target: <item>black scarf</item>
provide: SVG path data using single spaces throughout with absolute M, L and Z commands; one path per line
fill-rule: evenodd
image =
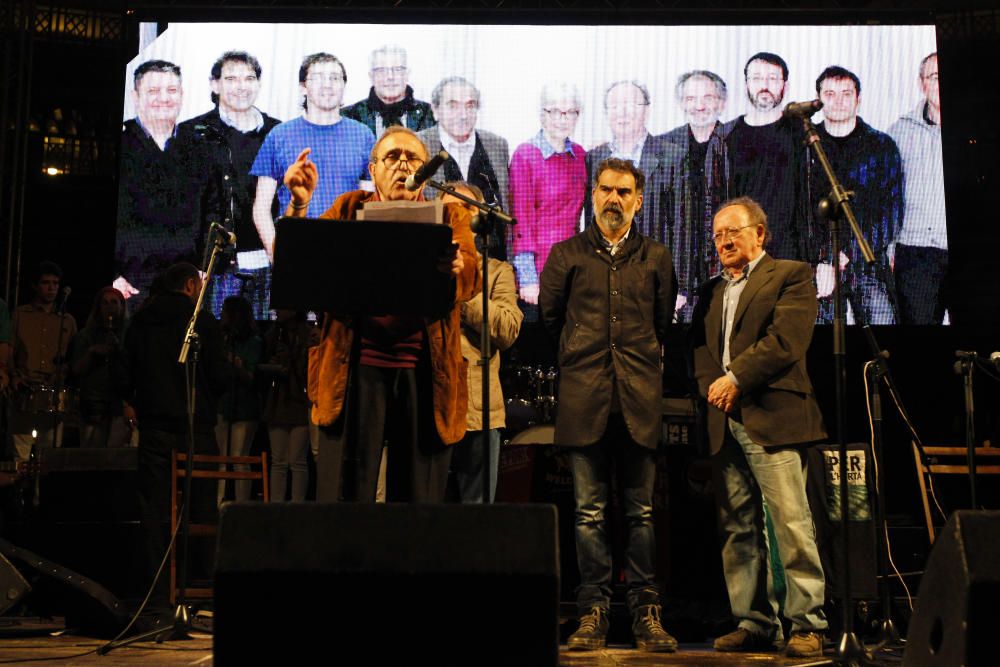
M 371 88 L 368 98 L 368 104 L 370 108 L 381 116 L 383 120 L 383 126 L 388 127 L 394 125 L 402 125 L 401 118 L 411 110 L 413 106 L 413 89 L 407 85 L 404 98 L 396 102 L 388 104 L 382 101 L 375 92 L 374 87 Z

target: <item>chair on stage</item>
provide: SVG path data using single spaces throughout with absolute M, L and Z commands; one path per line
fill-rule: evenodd
M 262 500 L 269 503 L 270 496 L 267 454 L 263 452 L 258 456 L 240 456 L 194 455 L 193 464 L 209 464 L 214 466 L 210 469 L 194 468 L 191 481 L 200 479 L 221 480 L 260 480 L 262 487 Z M 187 453 L 175 451 L 171 461 L 171 526 L 177 526 L 183 480 L 186 475 Z M 176 541 L 170 552 L 170 603 L 175 605 L 177 596 L 180 592 L 177 586 L 177 548 Z M 217 532 L 217 524 L 189 522 L 189 537 L 213 537 Z M 184 599 L 212 599 L 213 589 L 207 586 L 189 586 L 184 589 Z M 250 470 L 235 470 L 236 465 L 248 465 Z
M 923 451 L 929 459 L 926 463 L 922 460 L 920 450 L 915 442 L 911 444 L 917 471 L 929 541 L 933 545 L 936 535 L 930 503 L 934 495 L 932 475 L 968 475 L 969 471 L 967 446 L 924 446 Z M 976 476 L 1000 475 L 1000 448 L 992 447 L 987 439 L 982 446 L 975 448 L 976 468 Z

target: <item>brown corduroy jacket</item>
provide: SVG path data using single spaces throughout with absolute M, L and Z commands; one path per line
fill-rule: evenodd
M 426 321 L 425 344 L 429 350 L 435 424 L 439 435 L 445 444 L 455 443 L 463 437 L 466 429 L 467 394 L 466 365 L 461 348 L 460 304 L 473 296 L 480 288 L 480 275 L 476 262 L 476 254 L 469 213 L 457 204 L 445 204 L 445 221 L 452 229 L 453 242 L 458 243 L 465 267 L 455 280 L 455 304 L 445 318 Z M 309 351 L 308 394 L 312 403 L 312 421 L 321 426 L 331 425 L 340 416 L 347 390 L 350 368 L 356 364 L 354 341 L 356 318 L 333 313 L 324 313 L 321 342 Z M 354 191 L 340 196 L 321 217 L 341 220 L 356 219 L 356 212 L 375 197 L 374 192 Z

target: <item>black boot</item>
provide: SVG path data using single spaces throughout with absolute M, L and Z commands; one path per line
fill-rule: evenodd
M 589 612 L 580 618 L 580 624 L 577 630 L 569 637 L 568 644 L 569 650 L 594 650 L 604 648 L 609 627 L 609 619 L 608 610 L 598 606 L 593 606 Z
M 673 652 L 678 649 L 678 641 L 663 629 L 660 618 L 661 609 L 659 605 L 650 604 L 638 607 L 633 612 L 632 630 L 638 648 L 643 651 L 658 652 Z

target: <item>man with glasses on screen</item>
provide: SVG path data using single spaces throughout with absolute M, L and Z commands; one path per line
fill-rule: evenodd
M 680 148 L 664 143 L 661 138 L 650 135 L 646 125 L 651 103 L 650 95 L 645 85 L 635 80 L 619 80 L 608 86 L 604 96 L 604 106 L 611 134 L 611 140 L 591 149 L 586 156 L 588 183 L 593 183 L 597 166 L 610 157 L 628 160 L 646 175 L 644 206 L 636 214 L 634 224 L 643 235 L 670 246 L 672 241 L 671 229 L 673 225 L 668 202 L 666 165 L 680 160 Z M 594 220 L 591 193 L 589 189 L 585 201 L 585 220 Z
M 899 301 L 899 322 L 905 324 L 941 324 L 945 314 L 944 281 L 948 263 L 948 252 L 941 133 L 941 110 L 937 53 L 932 53 L 922 60 L 919 67 L 919 81 L 922 97 L 916 108 L 905 114 L 890 126 L 888 132 L 898 146 L 903 162 L 905 211 L 902 228 L 895 240 L 894 257 L 895 284 Z
M 293 195 L 282 182 L 286 171 L 306 147 L 311 149 L 311 158 L 321 176 L 312 194 L 317 199 L 312 203 L 314 211 L 325 211 L 343 193 L 355 190 L 368 178 L 368 157 L 375 140 L 373 133 L 364 125 L 352 119 L 342 117 L 340 110 L 347 78 L 344 66 L 336 56 L 322 52 L 306 56 L 299 69 L 300 92 L 303 96 L 303 115 L 279 125 L 267 135 L 250 171 L 250 175 L 258 177 L 253 210 L 254 223 L 269 260 L 273 260 L 273 248 L 275 232 L 272 204 L 276 191 L 281 211 L 287 210 Z
M 854 192 L 851 203 L 859 224 L 876 257 L 876 265 L 866 266 L 846 221 L 842 229 L 840 266 L 844 274 L 851 307 L 856 319 L 866 324 L 884 325 L 896 323 L 889 295 L 891 284 L 888 250 L 900 228 L 903 212 L 903 175 L 900 155 L 895 143 L 889 136 L 872 128 L 857 114 L 861 101 L 861 82 L 854 73 L 840 66 L 829 66 L 818 76 L 816 83 L 817 96 L 823 103 L 823 121 L 815 126 L 833 168 L 847 191 Z M 816 267 L 816 278 L 820 300 L 820 321 L 831 322 L 833 314 L 833 300 L 826 298 L 833 290 L 833 271 L 828 242 L 823 245 L 822 260 Z M 829 185 L 821 166 L 811 155 L 811 209 L 829 192 Z
M 214 63 L 210 71 L 211 101 L 216 105 L 212 110 L 181 123 L 178 132 L 192 143 L 192 149 L 207 180 L 201 195 L 209 218 L 236 232 L 238 245 L 235 258 L 227 257 L 221 271 L 214 276 L 208 292 L 213 312 L 218 313 L 226 297 L 240 294 L 242 283 L 234 276 L 235 271 L 252 278 L 252 291 L 248 294 L 257 319 L 267 319 L 270 282 L 270 269 L 268 259 L 253 221 L 253 205 L 258 179 L 250 174 L 250 169 L 266 136 L 280 121 L 259 110 L 255 105 L 261 86 L 262 67 L 256 57 L 244 51 L 226 51 Z M 277 202 L 272 200 L 272 213 L 277 214 Z
M 431 155 L 445 149 L 451 157 L 443 166 L 443 180 L 467 182 L 480 188 L 487 203 L 503 207 L 509 205 L 509 148 L 507 140 L 493 133 L 476 128 L 481 99 L 480 91 L 468 80 L 457 75 L 441 80 L 432 91 L 432 110 L 439 124 L 418 133 Z M 505 225 L 497 224 L 491 237 L 491 254 L 502 261 L 507 259 Z M 436 197 L 435 193 L 427 193 L 427 197 Z
M 775 257 L 816 263 L 817 246 L 805 195 L 805 149 L 802 142 L 803 132 L 797 119 L 784 117 L 782 104 L 786 90 L 789 70 L 784 60 L 776 54 L 761 51 L 750 58 L 744 68 L 746 93 L 750 106 L 746 114 L 731 122 L 728 144 L 732 196 L 747 196 L 757 201 L 767 214 L 773 239 L 768 251 Z
M 662 136 L 663 141 L 678 148 L 672 154 L 677 161 L 669 165 L 666 171 L 671 175 L 672 215 L 675 225 L 671 249 L 675 260 L 679 288 L 677 309 L 680 321 L 690 321 L 698 288 L 718 272 L 718 262 L 712 242 L 712 217 L 719 204 L 728 198 L 728 170 L 726 140 L 730 127 L 719 120 L 726 107 L 728 93 L 726 83 L 719 75 L 707 70 L 693 70 L 680 75 L 675 88 L 676 98 L 684 113 L 686 123 Z
M 124 123 L 122 132 L 118 227 L 116 254 L 118 276 L 113 284 L 127 298 L 138 294 L 140 300 L 145 298 L 155 275 L 177 261 L 199 263 L 207 226 L 201 212 L 199 192 L 201 176 L 193 166 L 190 144 L 178 134 L 177 121 L 183 101 L 181 70 L 176 64 L 162 60 L 149 60 L 134 69 L 131 97 L 136 116 Z
M 321 341 L 310 358 L 308 384 L 313 420 L 319 427 L 317 500 L 335 502 L 338 498 L 344 449 L 355 452 L 357 467 L 355 481 L 359 502 L 374 502 L 384 440 L 389 442 L 387 486 L 388 501 L 443 502 L 452 450 L 449 446 L 461 440 L 466 432 L 467 395 L 466 372 L 461 345 L 461 305 L 480 289 L 470 212 L 458 204 L 444 204 L 444 222 L 452 228 L 452 246 L 437 262 L 437 270 L 454 275 L 454 306 L 445 317 L 431 321 L 419 316 L 393 315 L 353 317 L 345 313 L 325 313 Z M 375 192 L 357 190 L 341 195 L 321 217 L 337 220 L 354 219 L 365 203 L 375 201 L 414 201 L 423 199 L 423 188 L 412 191 L 405 187 L 406 179 L 428 160 L 428 151 L 413 131 L 399 126 L 388 127 L 371 151 L 369 168 Z M 306 218 L 322 175 L 319 165 L 312 162 L 309 149 L 304 149 L 283 177 L 291 196 L 285 215 Z
M 407 51 L 399 45 L 384 45 L 372 51 L 369 57 L 369 75 L 372 86 L 367 98 L 344 108 L 342 112 L 343 116 L 356 120 L 368 126 L 378 138 L 386 128 L 393 125 L 400 125 L 418 132 L 435 124 L 435 118 L 430 103 L 414 99 L 414 90 L 408 84 Z
M 821 655 L 827 623 L 823 610 L 825 582 L 806 492 L 804 444 L 826 439 L 822 418 L 806 368 L 806 356 L 815 324 L 817 305 L 812 268 L 805 263 L 772 258 L 763 248 L 769 237 L 768 219 L 759 204 L 743 196 L 723 204 L 713 220 L 713 240 L 724 270 L 701 291 L 692 326 L 694 372 L 701 393 L 708 401 L 708 433 L 719 518 L 724 573 L 737 630 L 716 639 L 713 648 L 725 652 L 773 651 L 784 637 L 771 579 L 769 551 L 775 547 L 784 567 L 787 591 L 782 612 L 792 627 L 785 654 L 798 657 Z M 768 543 L 765 531 L 765 502 L 773 522 L 775 543 Z

